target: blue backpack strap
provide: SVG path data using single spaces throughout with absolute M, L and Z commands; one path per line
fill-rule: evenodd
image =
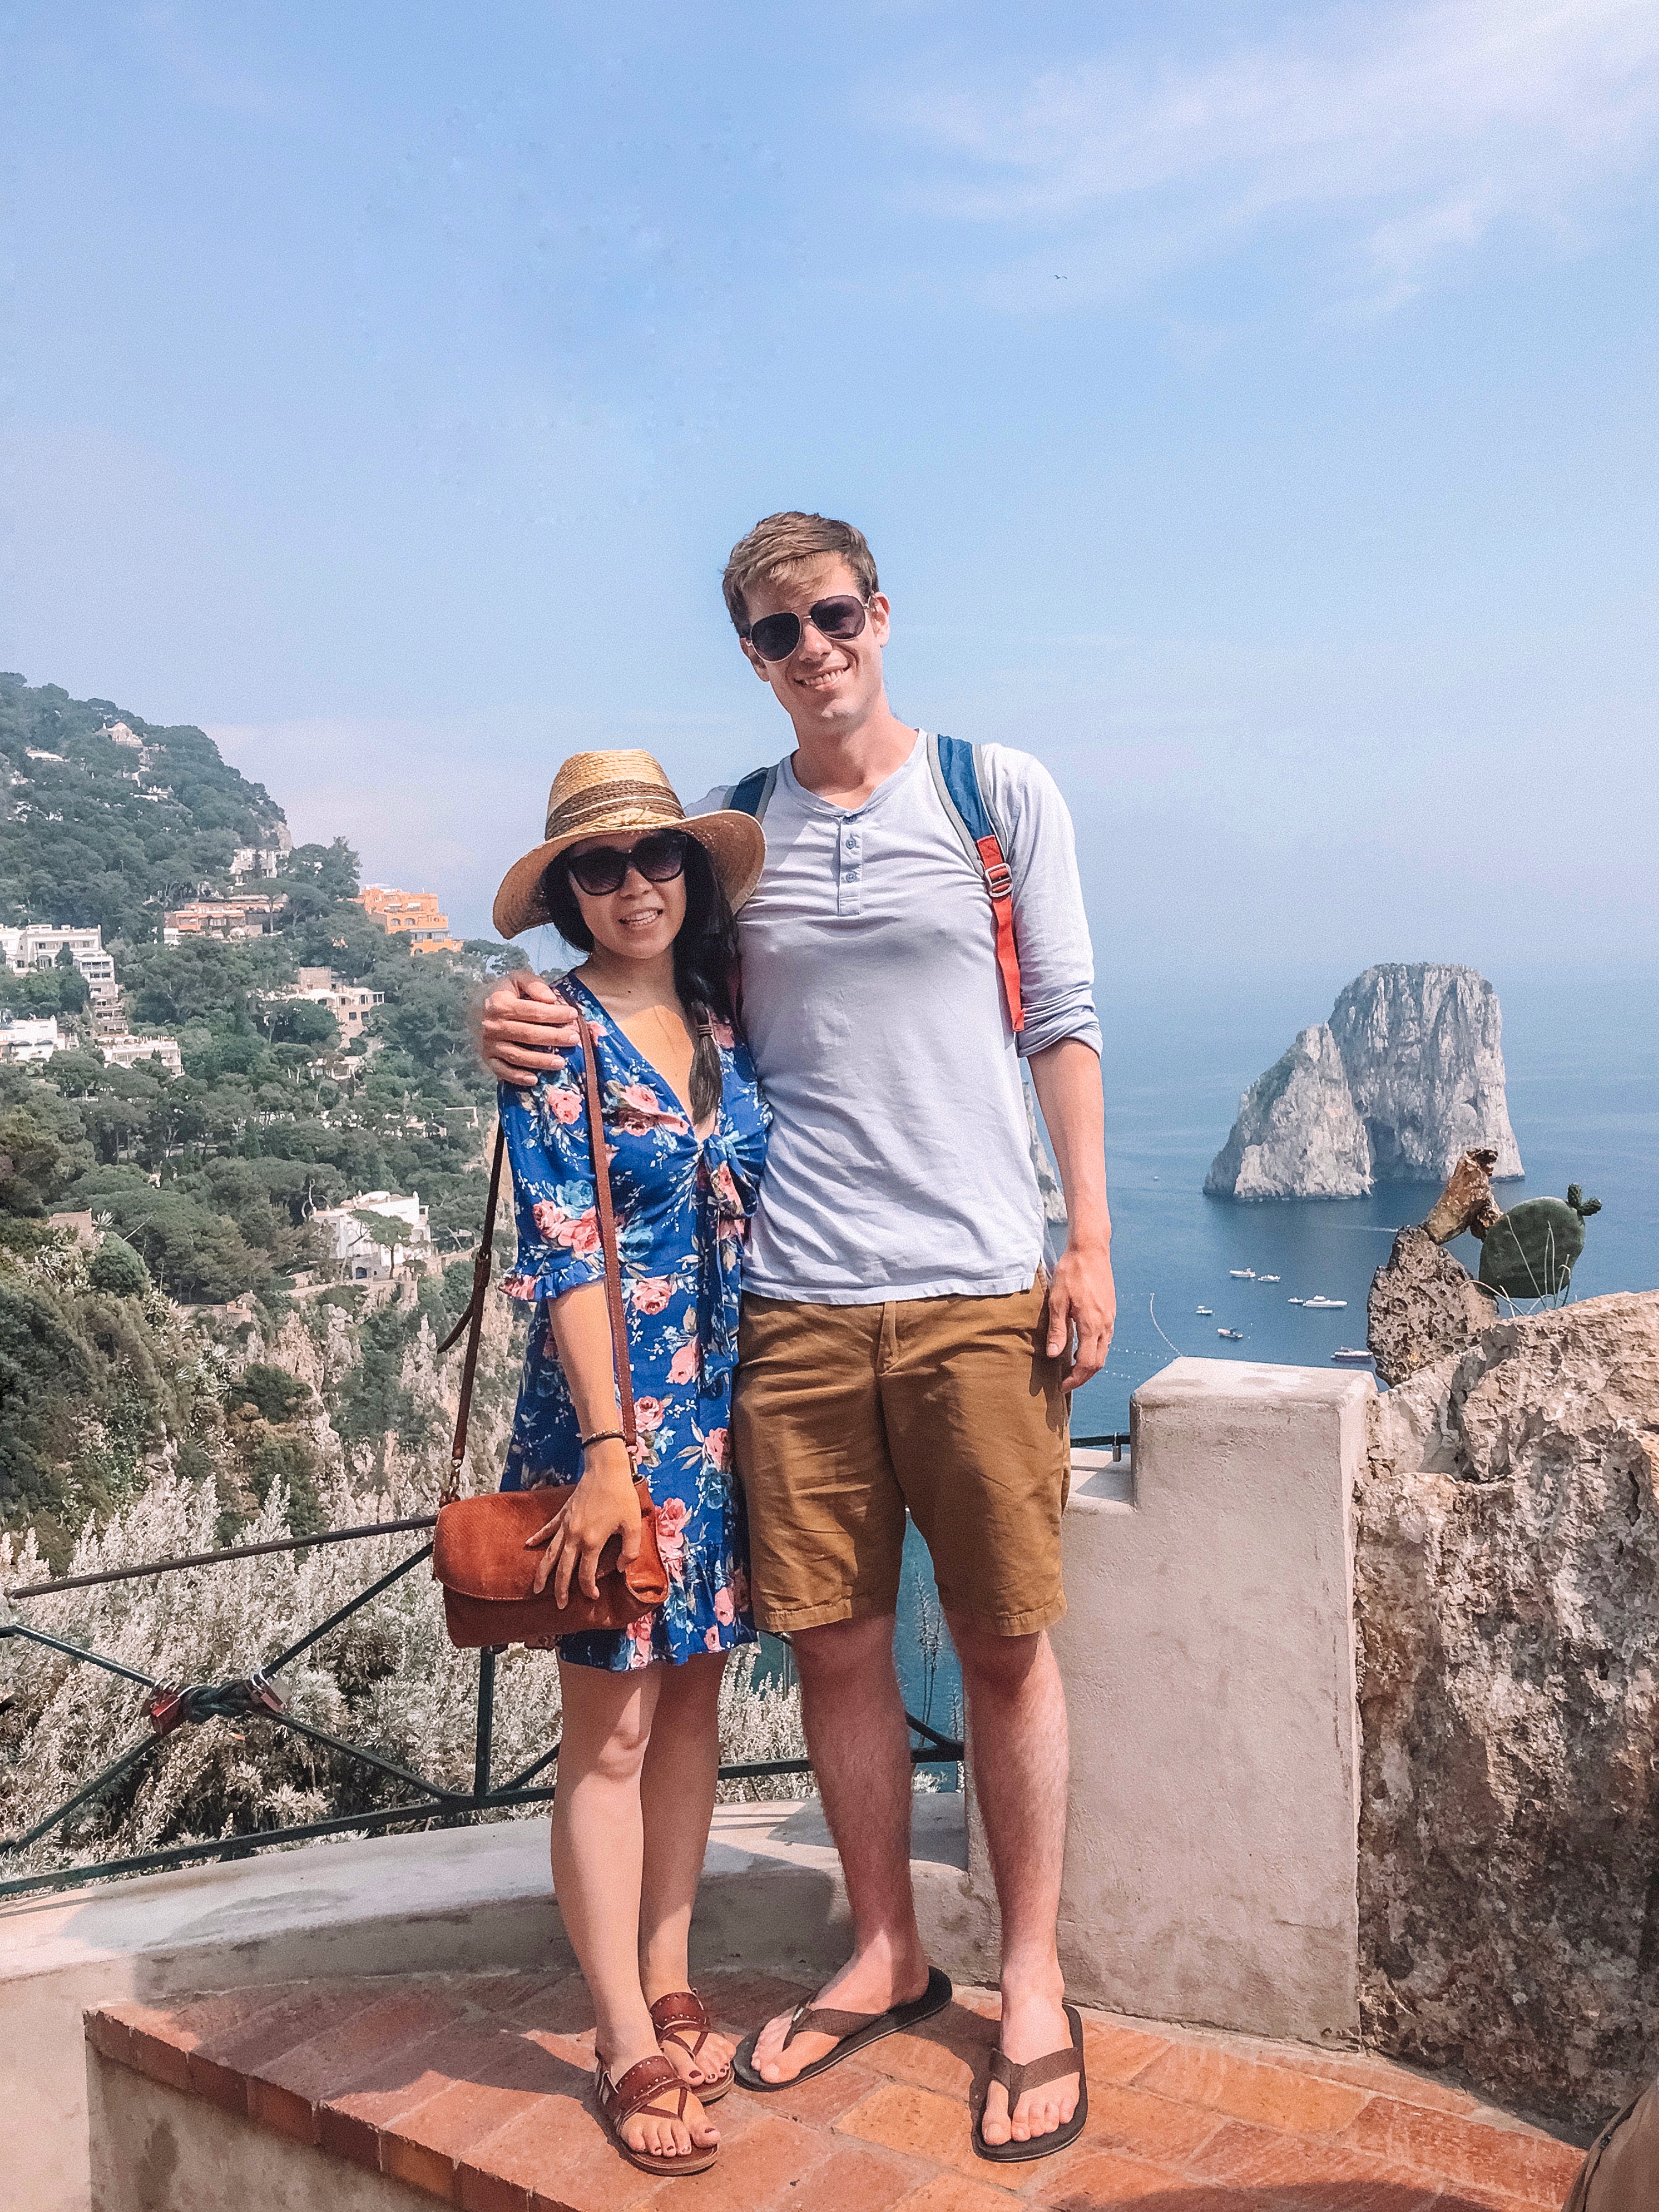
M 929 766 L 938 793 L 971 863 L 980 870 L 991 901 L 995 932 L 995 951 L 1011 1025 L 1016 1035 L 1023 1031 L 1024 1022 L 1020 972 L 1014 934 L 1012 876 L 1000 834 L 983 795 L 978 749 L 968 742 L 932 734 L 927 738 Z
M 759 823 L 763 823 L 776 784 L 778 768 L 774 764 L 750 771 L 732 787 L 726 802 L 727 810 L 748 813 Z

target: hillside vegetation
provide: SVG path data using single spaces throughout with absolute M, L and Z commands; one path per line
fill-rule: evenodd
M 0 672 L 0 763 L 9 784 L 0 812 L 0 921 L 102 926 L 106 940 L 119 936 L 134 944 L 159 939 L 161 912 L 228 872 L 237 845 L 270 845 L 284 817 L 267 793 L 226 763 L 206 733 L 193 726 L 157 727 L 107 700 L 76 701 L 58 685 L 29 686 L 15 673 Z M 144 742 L 143 763 L 104 732 L 119 722 Z
M 353 905 L 358 861 L 343 840 L 292 850 L 272 884 L 289 902 L 272 936 L 163 946 L 165 908 L 201 890 L 226 891 L 234 848 L 286 842 L 283 810 L 196 728 L 155 729 L 130 710 L 0 676 L 0 920 L 102 927 L 132 1025 L 177 1036 L 184 1072 L 106 1066 L 91 1036 L 46 1062 L 0 1066 L 0 1528 L 34 1529 L 48 1558 L 61 1558 L 89 1516 L 112 1511 L 164 1465 L 216 1487 L 222 1532 L 258 1510 L 278 1482 L 302 1528 L 331 1468 L 362 1481 L 384 1470 L 387 1439 L 420 1429 L 403 1370 L 417 1342 L 465 1304 L 467 1268 L 442 1263 L 475 1242 L 487 1187 L 482 1157 L 495 1097 L 469 1045 L 468 998 L 480 978 L 522 957 L 495 942 L 470 943 L 460 956 L 415 955 Z M 344 1284 L 321 1291 L 351 1337 L 318 1394 L 244 1371 L 248 1334 L 276 1337 L 291 1305 L 295 1271 L 330 1272 L 308 1219 L 314 1210 L 374 1188 L 421 1194 L 440 1261 L 388 1304 Z M 362 1036 L 344 1048 L 325 1008 L 278 995 L 304 964 L 385 994 Z M 75 1019 L 85 997 L 80 978 L 65 967 L 8 981 L 12 1004 Z M 90 1212 L 99 1242 L 91 1252 L 50 1215 Z M 144 743 L 142 754 L 102 733 L 118 720 Z M 307 1407 L 324 1419 L 325 1437 L 304 1431 Z

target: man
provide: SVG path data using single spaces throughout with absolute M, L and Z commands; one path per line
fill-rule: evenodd
M 796 742 L 766 801 L 766 870 L 741 916 L 744 1024 L 775 1122 L 750 1249 L 732 1431 L 750 1515 L 755 1607 L 763 1626 L 792 1635 L 809 1749 L 846 1878 L 855 1948 L 813 2008 L 842 2018 L 765 2026 L 749 2063 L 763 2082 L 784 2083 L 851 2039 L 845 2015 L 878 2015 L 922 1998 L 929 1983 L 909 1881 L 910 1764 L 892 1645 L 906 1507 L 927 1540 L 963 1677 L 972 1755 L 1002 1920 L 1000 2048 L 1016 2094 L 994 2077 L 981 2126 L 988 2149 L 1030 2156 L 1073 2119 L 1082 2075 L 1057 2058 L 1026 2088 L 1016 2070 L 1071 2046 L 1056 1942 L 1067 1771 L 1066 1705 L 1046 1631 L 1063 1613 L 1059 1528 L 1068 1468 L 1066 1395 L 1100 1370 L 1115 1322 L 1092 963 L 1068 814 L 1052 779 L 1030 756 L 993 745 L 981 756 L 984 794 L 1011 868 L 1018 976 L 1000 963 L 988 888 L 934 783 L 925 737 L 892 714 L 882 674 L 891 613 L 863 536 L 847 524 L 793 512 L 767 518 L 732 550 L 723 589 L 746 659 L 788 714 Z M 549 987 L 522 971 L 491 994 L 482 1024 L 485 1060 L 502 1079 L 526 1085 L 574 1036 Z M 1029 1063 L 1068 1204 L 1067 1249 L 1044 1285 L 1042 1207 L 1028 1149 L 1020 1060 Z

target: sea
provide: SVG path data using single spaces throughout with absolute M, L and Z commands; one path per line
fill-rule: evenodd
M 1437 1194 L 1437 1185 L 1385 1185 L 1366 1200 L 1243 1204 L 1204 1196 L 1203 1176 L 1230 1131 L 1243 1089 L 1279 1057 L 1301 1027 L 1323 1018 L 1349 974 L 1311 971 L 1247 989 L 1179 982 L 1153 995 L 1103 997 L 1108 1173 L 1120 1314 L 1105 1370 L 1075 1395 L 1073 1430 L 1077 1437 L 1127 1431 L 1131 1393 L 1176 1356 L 1328 1367 L 1340 1346 L 1364 1346 L 1366 1292 L 1399 1228 L 1421 1220 Z M 1526 1178 L 1495 1187 L 1501 1206 L 1581 1186 L 1603 1205 L 1589 1221 L 1571 1296 L 1659 1288 L 1659 975 L 1615 970 L 1488 969 L 1502 1003 L 1509 1105 Z M 937 1605 L 925 1547 L 910 1529 L 896 1648 L 908 1711 L 955 1734 L 961 1711 L 960 1676 L 947 1640 L 936 1635 Z M 1474 1272 L 1479 1245 L 1465 1237 L 1450 1248 Z M 1346 1303 L 1312 1312 L 1290 1300 L 1316 1295 Z M 941 1788 L 957 1786 L 954 1767 L 929 1769 Z

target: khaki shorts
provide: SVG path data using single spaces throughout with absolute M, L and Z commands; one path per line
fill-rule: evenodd
M 1042 1350 L 1047 1287 L 1041 1277 L 1030 1291 L 1003 1297 L 951 1296 L 870 1305 L 807 1304 L 744 1296 L 732 1420 L 735 1463 L 747 1497 L 756 1616 L 774 1633 L 893 1613 L 896 1606 L 907 1507 L 928 1546 L 944 1607 L 995 1634 L 1030 1635 L 1063 1616 L 1060 1528 L 1069 1476 L 1067 1415 L 1059 1364 Z

